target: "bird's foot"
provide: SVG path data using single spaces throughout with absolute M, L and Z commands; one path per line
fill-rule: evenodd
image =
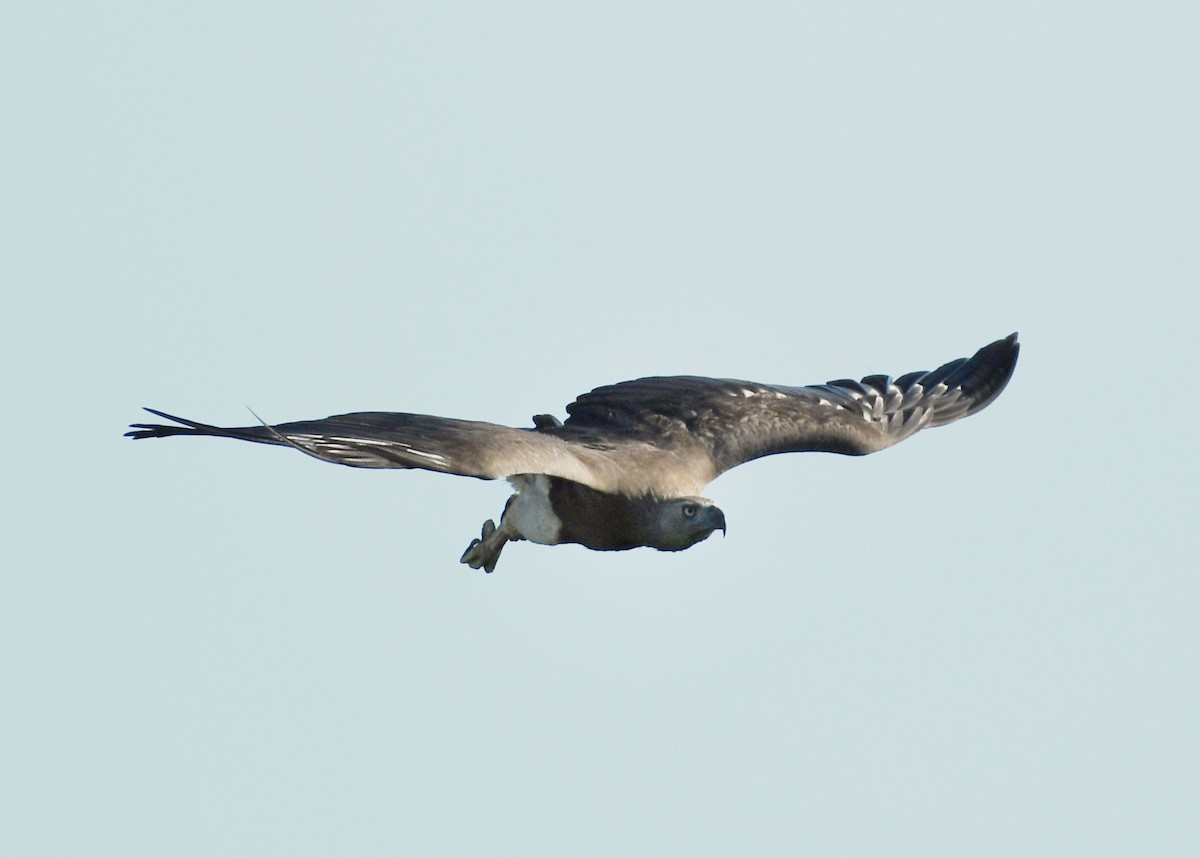
M 463 554 L 460 561 L 475 569 L 483 568 L 487 573 L 494 572 L 501 550 L 508 538 L 502 533 L 498 531 L 494 522 L 489 519 L 483 525 L 481 531 L 481 538 L 473 540 Z

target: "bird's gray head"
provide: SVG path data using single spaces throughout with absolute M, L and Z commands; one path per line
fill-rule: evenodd
M 699 497 L 684 497 L 653 501 L 646 517 L 647 535 L 646 544 L 659 550 L 670 551 L 684 550 L 707 538 L 716 530 L 726 531 L 726 522 L 723 512 L 710 500 Z

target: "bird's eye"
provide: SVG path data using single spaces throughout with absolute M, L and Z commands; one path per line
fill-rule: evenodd
M 682 509 L 683 513 L 686 517 L 694 517 L 697 512 L 697 505 L 688 503 L 684 505 Z

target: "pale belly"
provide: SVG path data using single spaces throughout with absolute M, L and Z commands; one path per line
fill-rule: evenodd
M 546 475 L 517 475 L 508 479 L 518 492 L 511 500 L 503 516 L 503 521 L 516 536 L 539 544 L 558 545 L 563 524 L 553 511 L 549 496 L 550 481 Z

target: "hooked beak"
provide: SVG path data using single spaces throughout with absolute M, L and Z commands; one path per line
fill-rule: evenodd
M 714 530 L 719 528 L 721 531 L 724 538 L 726 535 L 726 521 L 723 511 L 716 507 L 711 507 L 710 509 L 714 525 L 713 526 Z

